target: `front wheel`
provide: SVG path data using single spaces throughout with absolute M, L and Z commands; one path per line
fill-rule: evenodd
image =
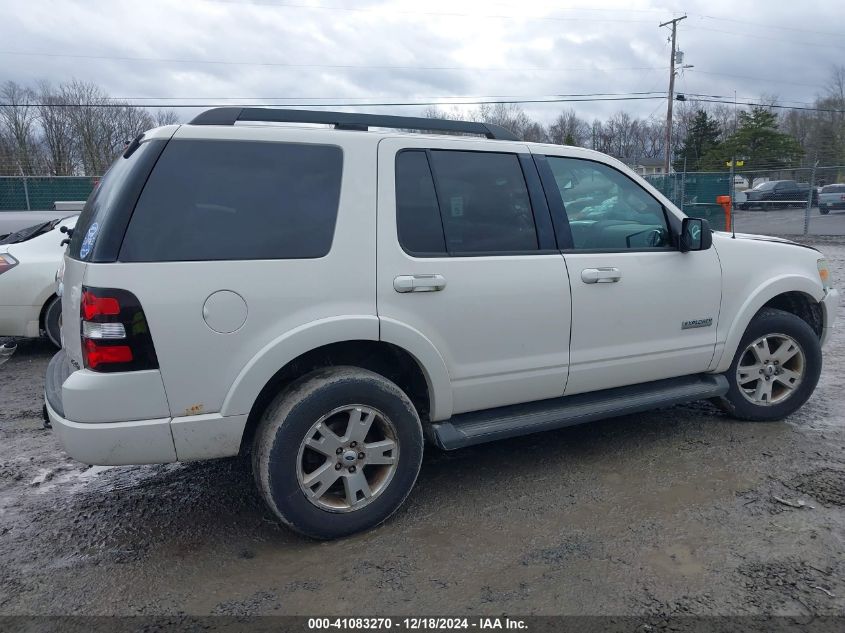
M 820 208 L 820 214 L 822 215 L 828 215 L 830 210 L 827 208 Z
M 256 482 L 267 504 L 280 520 L 293 529 L 311 538 L 330 539 L 345 536 L 379 525 L 398 509 L 414 486 L 420 467 L 423 453 L 423 433 L 415 406 L 400 388 L 379 374 L 353 367 L 335 367 L 315 371 L 299 379 L 279 395 L 267 408 L 257 430 L 254 441 L 253 466 Z
M 744 334 L 730 368 L 726 374 L 730 387 L 728 392 L 718 403 L 737 419 L 756 421 L 771 421 L 783 419 L 801 407 L 811 396 L 818 382 L 822 364 L 821 348 L 818 336 L 805 321 L 793 314 L 779 310 L 765 308 L 754 317 Z

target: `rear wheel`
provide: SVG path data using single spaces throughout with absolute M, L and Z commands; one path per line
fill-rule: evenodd
M 386 520 L 403 503 L 416 481 L 423 454 L 423 438 L 421 424 L 413 404 L 400 388 L 382 376 L 366 370 L 350 367 L 338 367 L 314 371 L 292 384 L 269 405 L 257 430 L 254 442 L 253 467 L 257 484 L 267 504 L 280 520 L 298 532 L 317 539 L 337 538 L 370 528 Z
M 745 332 L 731 366 L 726 375 L 730 385 L 729 391 L 719 402 L 732 416 L 745 420 L 760 421 L 780 420 L 797 410 L 808 400 L 817 385 L 822 365 L 822 358 L 819 339 L 810 326 L 800 318 L 784 311 L 766 308 L 756 315 Z
M 830 210 L 831 209 L 825 208 L 820 208 L 820 214 L 825 215 L 829 214 Z
M 47 337 L 55 347 L 62 348 L 61 337 L 61 299 L 58 297 L 53 297 L 48 303 L 44 310 L 43 325 Z

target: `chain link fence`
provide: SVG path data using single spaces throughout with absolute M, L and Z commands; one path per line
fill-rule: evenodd
M 831 209 L 819 209 L 819 197 L 822 187 L 845 182 L 845 165 L 794 168 L 774 168 L 750 170 L 738 168 L 715 172 L 674 172 L 668 175 L 645 175 L 648 181 L 691 217 L 703 217 L 717 230 L 732 229 L 743 232 L 779 235 L 813 234 L 820 235 L 845 235 L 845 210 Z M 717 198 L 731 196 L 730 220 Z M 782 183 L 778 186 L 777 181 L 790 181 L 795 184 Z
M 85 201 L 99 180 L 99 177 L 83 176 L 0 176 L 0 211 L 43 210 L 54 210 L 56 201 Z
M 716 172 L 674 172 L 668 175 L 645 175 L 646 179 L 689 216 L 705 218 L 716 230 L 729 230 L 731 226 L 738 231 L 768 234 L 800 234 L 845 235 L 845 210 L 833 209 L 820 211 L 818 207 L 818 192 L 824 186 L 845 182 L 845 165 L 783 169 L 745 170 L 741 168 Z M 85 201 L 99 180 L 99 176 L 0 176 L 0 211 L 52 210 L 58 201 Z M 747 193 L 755 188 L 766 187 L 765 183 L 784 180 L 797 182 L 799 189 L 790 189 L 783 196 L 773 190 L 758 200 L 756 195 Z M 724 196 L 732 196 L 733 202 L 729 216 L 717 199 Z M 811 204 L 807 215 L 808 200 Z

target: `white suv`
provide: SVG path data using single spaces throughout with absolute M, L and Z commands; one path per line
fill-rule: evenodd
M 63 350 L 50 362 L 46 391 L 48 415 L 68 454 L 88 464 L 164 463 L 231 456 L 251 450 L 256 482 L 273 513 L 295 530 L 319 539 L 342 536 L 376 525 L 397 509 L 415 484 L 426 441 L 445 450 L 698 399 L 714 399 L 741 420 L 778 420 L 805 404 L 817 384 L 822 364 L 821 348 L 833 325 L 839 293 L 830 287 L 826 261 L 816 249 L 772 238 L 711 232 L 705 221 L 684 216 L 669 200 L 615 159 L 581 148 L 519 142 L 501 128 L 485 124 L 343 113 L 226 108 L 208 111 L 187 125 L 156 128 L 133 141 L 88 200 L 64 259 Z M 270 121 L 334 126 L 240 125 Z M 449 132 L 444 135 L 400 133 L 395 128 Z

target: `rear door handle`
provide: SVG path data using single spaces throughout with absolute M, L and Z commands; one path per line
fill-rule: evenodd
M 622 276 L 618 268 L 612 267 L 605 267 L 601 268 L 590 268 L 582 270 L 581 277 L 583 282 L 588 284 L 603 283 L 612 283 L 620 281 Z
M 427 274 L 425 275 L 404 275 L 398 276 L 394 279 L 393 286 L 396 292 L 402 293 L 417 292 L 429 292 L 440 291 L 444 289 L 446 285 L 446 280 L 441 274 Z

